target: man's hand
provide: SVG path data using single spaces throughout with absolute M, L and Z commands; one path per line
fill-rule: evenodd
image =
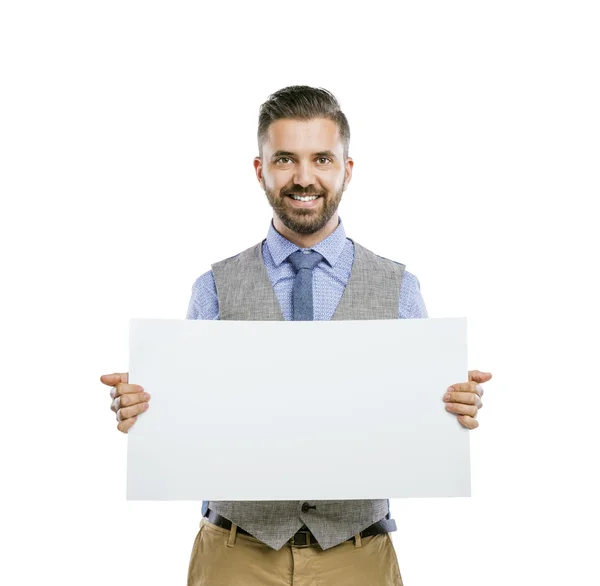
M 103 374 L 99 379 L 102 383 L 112 387 L 110 395 L 113 400 L 110 408 L 117 414 L 118 428 L 122 433 L 127 433 L 137 419 L 137 415 L 145 411 L 149 408 L 150 393 L 144 393 L 144 389 L 140 385 L 128 384 L 128 373 Z
M 481 399 L 484 392 L 483 387 L 479 384 L 488 381 L 493 377 L 491 373 L 474 370 L 468 373 L 469 382 L 454 384 L 449 388 L 443 398 L 446 403 L 446 410 L 457 415 L 460 423 L 469 429 L 474 429 L 479 426 L 479 422 L 475 419 L 479 410 L 483 407 Z

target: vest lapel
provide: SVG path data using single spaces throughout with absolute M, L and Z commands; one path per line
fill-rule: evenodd
M 230 320 L 283 321 L 284 317 L 267 272 L 262 255 L 262 241 L 256 245 L 231 258 L 213 264 L 212 269 L 219 301 L 219 319 Z
M 354 246 L 354 258 L 349 279 L 342 296 L 331 320 L 390 319 L 398 319 L 399 294 L 404 265 L 382 258 L 350 239 Z

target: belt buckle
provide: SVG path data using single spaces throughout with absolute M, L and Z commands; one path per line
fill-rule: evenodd
M 302 545 L 297 545 L 294 540 L 294 536 L 291 537 L 290 540 L 291 545 L 295 547 L 310 547 L 311 544 L 310 539 L 310 531 L 298 531 L 295 533 L 305 533 L 306 535 L 306 543 Z

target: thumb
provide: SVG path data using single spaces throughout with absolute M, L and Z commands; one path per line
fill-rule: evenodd
M 118 383 L 128 383 L 128 373 L 116 373 L 112 374 L 105 374 L 100 377 L 100 381 L 104 384 L 110 386 L 114 386 Z
M 486 382 L 492 378 L 492 374 L 488 372 L 484 372 L 476 370 L 472 370 L 474 371 L 469 371 L 469 381 L 473 381 L 479 383 Z

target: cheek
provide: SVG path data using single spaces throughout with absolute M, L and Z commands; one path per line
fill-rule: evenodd
M 280 192 L 286 185 L 292 185 L 292 177 L 290 173 L 286 173 L 280 170 L 276 172 L 271 172 L 267 174 L 263 174 L 263 178 L 266 186 L 270 191 Z
M 344 183 L 344 174 L 339 174 L 341 175 L 329 176 L 323 178 L 323 184 L 326 189 L 331 193 L 335 193 L 339 191 L 342 187 Z

